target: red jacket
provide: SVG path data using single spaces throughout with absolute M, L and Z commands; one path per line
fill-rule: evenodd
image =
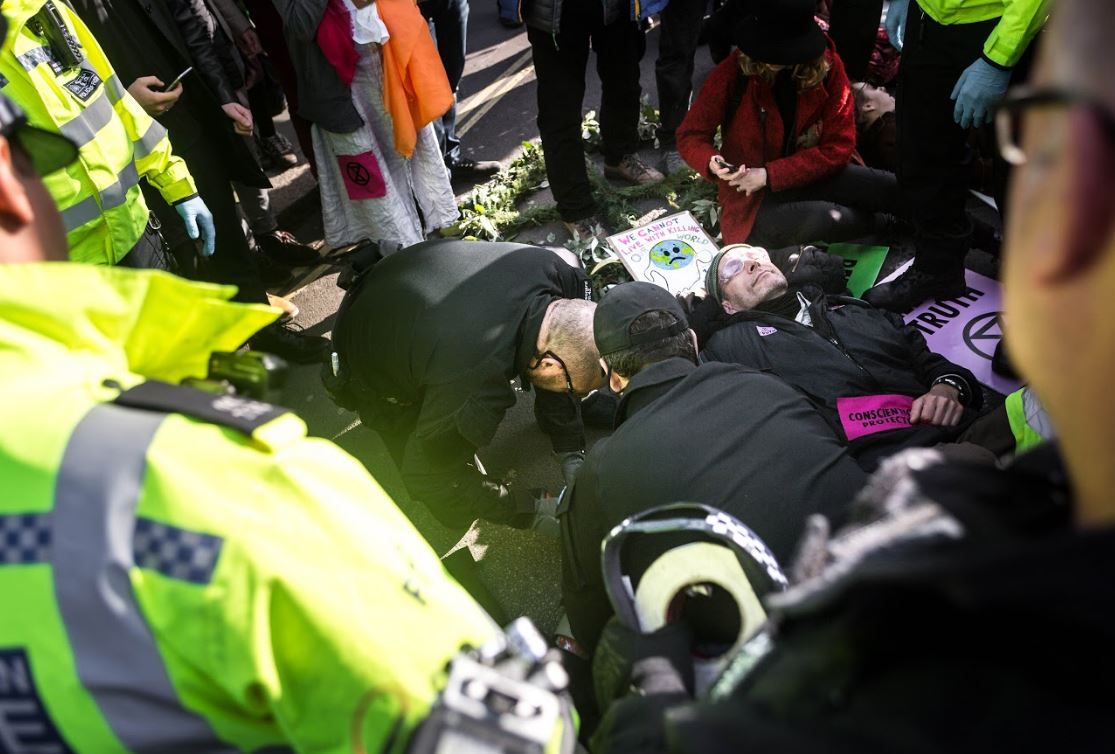
M 679 153 L 698 174 L 719 184 L 719 200 L 722 208 L 721 229 L 724 243 L 745 243 L 752 230 L 761 201 L 767 191 L 781 191 L 806 185 L 832 175 L 848 164 L 855 148 L 855 102 L 843 65 L 830 40 L 826 56 L 832 66 L 820 86 L 799 93 L 793 137 L 798 146 L 789 157 L 779 157 L 783 148 L 784 126 L 771 87 L 758 77 L 751 77 L 718 153 L 733 164 L 767 168 L 768 187 L 747 197 L 708 172 L 709 161 L 718 151 L 713 145 L 713 137 L 724 116 L 727 101 L 734 89 L 736 77 L 741 75 L 735 51 L 709 74 L 676 134 Z

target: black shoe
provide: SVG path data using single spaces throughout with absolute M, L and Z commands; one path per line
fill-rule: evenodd
M 316 249 L 301 243 L 289 232 L 277 230 L 264 235 L 255 236 L 255 240 L 260 252 L 270 260 L 281 264 L 294 267 L 311 265 L 320 262 L 321 257 Z
M 298 164 L 299 160 L 290 142 L 280 134 L 276 133 L 271 136 L 258 139 L 261 157 L 264 167 L 271 170 L 285 170 Z
M 462 157 L 456 161 L 447 164 L 453 181 L 477 181 L 489 178 L 501 170 L 500 162 L 493 161 L 476 161 L 466 157 Z
M 321 336 L 312 336 L 295 329 L 291 326 L 277 323 L 265 328 L 249 340 L 250 349 L 274 354 L 294 363 L 305 364 L 320 362 L 328 358 L 332 348 L 330 340 Z
M 957 298 L 965 292 L 966 286 L 963 268 L 955 272 L 929 274 L 912 266 L 892 282 L 876 286 L 864 292 L 863 300 L 879 308 L 895 312 L 904 313 L 931 298 L 940 299 Z
M 516 29 L 522 27 L 525 23 L 521 20 L 515 20 L 507 19 L 501 16 L 499 18 L 499 22 L 504 28 L 511 29 Z

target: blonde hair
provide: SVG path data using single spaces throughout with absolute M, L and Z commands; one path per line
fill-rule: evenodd
M 792 75 L 798 92 L 802 92 L 813 88 L 821 84 L 831 68 L 831 63 L 823 54 L 810 62 L 797 64 L 792 67 Z M 769 85 L 773 84 L 777 73 L 770 65 L 754 60 L 740 50 L 738 58 L 738 62 L 740 69 L 745 76 L 755 76 L 761 78 Z

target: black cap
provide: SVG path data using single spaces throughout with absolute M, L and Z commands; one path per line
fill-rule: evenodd
M 639 345 L 660 340 L 688 330 L 686 314 L 676 298 L 668 291 L 654 284 L 643 282 L 623 283 L 610 290 L 596 308 L 594 316 L 594 337 L 599 353 L 604 356 Z M 633 334 L 629 331 L 632 325 L 640 316 L 651 312 L 665 312 L 675 317 L 676 323 Z
M 815 21 L 816 0 L 752 0 L 748 5 L 741 20 L 734 29 L 733 40 L 737 47 L 750 58 L 758 62 L 776 65 L 794 65 L 815 60 L 823 54 L 827 45 L 824 33 Z

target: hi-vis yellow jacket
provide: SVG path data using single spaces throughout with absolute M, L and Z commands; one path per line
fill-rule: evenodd
M 28 22 L 48 0 L 3 0 L 2 9 L 10 24 L 7 44 L 0 56 L 0 80 L 2 91 L 26 111 L 30 124 L 66 135 L 80 147 L 80 158 L 71 165 L 46 177 L 44 182 L 61 210 L 69 242 L 71 260 L 113 265 L 131 250 L 146 228 L 149 213 L 137 182 L 144 177 L 171 204 L 196 194 L 196 187 L 183 160 L 173 155 L 166 130 L 147 115 L 126 91 L 127 82 L 120 82 L 98 42 L 77 15 L 61 0 L 53 2 L 81 47 L 81 64 L 64 69 L 53 57 L 46 40 L 32 29 Z
M 319 753 L 400 751 L 444 682 L 446 662 L 466 643 L 479 646 L 498 634 L 496 625 L 442 569 L 441 562 L 394 503 L 357 461 L 326 440 L 305 438 L 305 425 L 289 412 L 265 421 L 250 433 L 186 416 L 119 405 L 120 389 L 204 374 L 210 351 L 233 348 L 278 314 L 267 306 L 229 303 L 232 287 L 193 283 L 159 272 L 63 263 L 0 265 L 0 555 L 0 749 L 43 752 L 257 751 L 269 747 Z M 269 404 L 213 396 L 214 406 L 236 418 L 263 416 Z
M 1048 16 L 1049 0 L 914 0 L 933 20 L 943 25 L 963 24 L 1000 19 L 985 42 L 983 53 L 986 58 L 996 65 L 1009 68 L 1016 64 L 1036 34 L 1040 31 Z

